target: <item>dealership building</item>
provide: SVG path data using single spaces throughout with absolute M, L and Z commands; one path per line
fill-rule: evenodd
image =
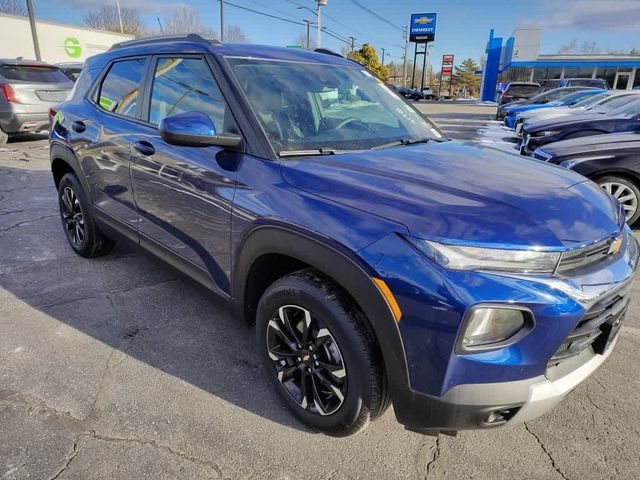
M 524 27 L 516 30 L 506 41 L 501 37 L 495 36 L 494 30 L 491 30 L 483 62 L 481 98 L 485 101 L 495 100 L 498 82 L 521 81 L 530 81 L 539 82 L 550 79 L 575 78 L 601 78 L 607 81 L 611 88 L 625 90 L 640 86 L 640 55 L 608 54 L 540 54 L 542 29 L 538 27 Z

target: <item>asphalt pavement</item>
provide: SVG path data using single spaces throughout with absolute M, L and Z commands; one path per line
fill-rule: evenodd
M 30 136 L 0 147 L 0 480 L 27 479 L 343 479 L 637 479 L 640 475 L 640 310 L 634 286 L 633 303 L 615 352 L 597 373 L 550 413 L 523 426 L 489 431 L 462 432 L 456 437 L 430 437 L 408 432 L 395 422 L 392 409 L 357 436 L 338 439 L 311 432 L 289 415 L 265 379 L 254 352 L 254 333 L 231 315 L 225 304 L 170 269 L 127 246 L 118 246 L 109 256 L 92 260 L 81 259 L 68 248 L 57 214 L 56 194 L 49 171 L 46 140 Z M 483 110 L 438 106 L 432 118 L 450 135 L 463 141 L 479 141 L 497 148 L 509 149 L 507 133 Z

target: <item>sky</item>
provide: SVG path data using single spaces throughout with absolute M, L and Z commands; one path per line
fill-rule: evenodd
M 497 36 L 508 38 L 515 28 L 526 25 L 538 25 L 544 27 L 541 53 L 555 53 L 574 38 L 580 41 L 594 41 L 604 50 L 628 51 L 634 48 L 640 49 L 640 0 L 431 0 L 427 1 L 403 0 L 330 0 L 323 10 L 322 24 L 343 38 L 356 37 L 356 47 L 367 41 L 379 50 L 385 48 L 385 63 L 392 61 L 401 64 L 404 45 L 402 27 L 408 25 L 412 13 L 438 12 L 436 39 L 430 50 L 430 63 L 437 65 L 442 54 L 455 54 L 457 63 L 466 58 L 472 58 L 479 62 L 485 48 L 490 29 L 495 29 Z M 314 20 L 315 0 L 225 0 L 225 25 L 233 24 L 241 27 L 252 43 L 286 46 L 295 44 L 298 37 L 306 31 L 305 27 L 252 13 L 238 8 L 232 4 L 287 18 L 299 22 L 305 19 Z M 120 0 L 121 6 L 137 8 L 143 15 L 143 19 L 150 28 L 157 28 L 157 16 L 161 20 L 177 7 L 187 5 L 201 12 L 202 21 L 218 32 L 220 28 L 219 0 Z M 114 5 L 116 0 L 34 0 L 36 14 L 39 19 L 68 23 L 82 24 L 83 13 L 88 9 L 106 4 Z M 324 33 L 321 46 L 338 51 L 344 43 Z M 408 58 L 412 58 L 414 45 L 409 43 Z M 317 33 L 312 29 L 312 38 Z

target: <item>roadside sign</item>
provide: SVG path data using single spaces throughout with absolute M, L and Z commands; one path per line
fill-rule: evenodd
M 442 76 L 448 76 L 452 75 L 453 71 L 453 67 L 451 66 L 443 66 L 442 69 Z
M 453 65 L 454 63 L 454 55 L 443 55 L 442 60 L 442 65 Z
M 437 13 L 426 13 L 424 14 L 411 14 L 410 33 L 410 42 L 423 43 L 431 42 L 435 40 Z

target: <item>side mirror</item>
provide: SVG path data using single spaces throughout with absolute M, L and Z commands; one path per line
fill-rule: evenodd
M 215 127 L 210 118 L 204 113 L 197 111 L 176 114 L 166 117 L 161 120 L 159 127 L 161 138 L 171 145 L 196 147 L 217 146 L 228 148 L 236 148 L 242 144 L 242 136 L 233 134 L 217 135 Z

